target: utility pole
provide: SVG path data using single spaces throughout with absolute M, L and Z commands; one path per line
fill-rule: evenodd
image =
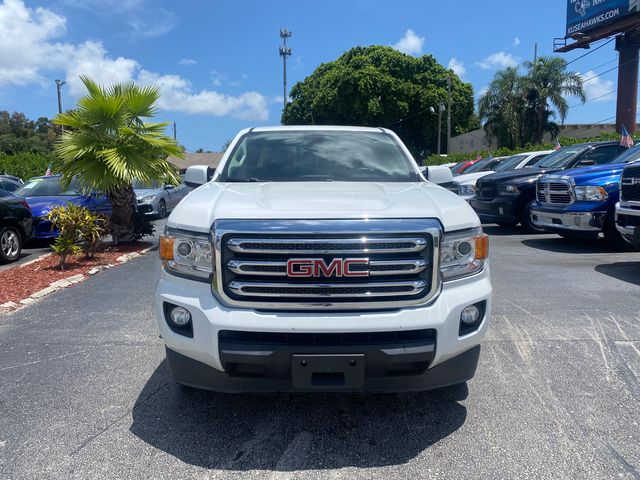
M 279 48 L 279 54 L 283 59 L 283 108 L 286 108 L 287 100 L 288 99 L 287 92 L 287 68 L 286 70 L 287 57 L 291 55 L 292 51 L 291 48 L 287 47 L 287 38 L 290 38 L 292 36 L 292 32 L 287 30 L 286 28 L 280 28 L 280 37 L 282 38 L 283 44 Z
M 451 76 L 448 76 L 447 79 L 448 102 L 447 115 L 447 154 L 450 154 L 451 126 L 451 119 L 452 97 L 451 93 L 452 83 Z
M 62 111 L 61 90 L 61 87 L 67 82 L 57 79 L 55 81 L 57 91 L 58 111 L 61 115 Z
M 534 45 L 534 62 L 538 61 L 537 60 L 538 54 L 537 55 L 538 49 L 538 45 L 536 42 Z
M 442 117 L 442 113 L 445 109 L 445 105 L 442 103 L 440 103 L 438 109 L 438 119 L 437 150 L 437 154 L 440 155 L 441 153 L 441 129 Z
M 174 142 L 178 143 L 177 142 L 177 134 L 176 123 L 174 120 L 173 125 L 173 134 Z

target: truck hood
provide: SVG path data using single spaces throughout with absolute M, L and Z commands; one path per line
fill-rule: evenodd
M 492 171 L 485 171 L 481 172 L 478 172 L 466 174 L 459 175 L 454 177 L 454 182 L 460 184 L 471 185 L 475 185 L 478 179 L 494 173 L 496 173 Z
M 440 221 L 446 231 L 450 231 L 480 226 L 480 222 L 473 209 L 456 195 L 443 188 L 427 182 L 415 183 L 314 182 L 225 183 L 211 182 L 191 192 L 170 215 L 167 223 L 168 227 L 201 232 L 207 232 L 216 219 L 355 219 L 378 218 L 434 218 Z
M 584 167 L 576 169 L 571 169 L 562 171 L 555 174 L 556 175 L 564 177 L 571 177 L 575 181 L 576 185 L 602 185 L 614 182 L 619 182 L 625 164 L 605 164 L 592 167 Z

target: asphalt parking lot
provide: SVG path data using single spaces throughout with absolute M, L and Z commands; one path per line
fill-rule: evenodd
M 492 276 L 495 289 L 493 323 L 483 349 L 477 376 L 465 387 L 408 395 L 313 395 L 231 396 L 180 389 L 169 377 L 151 306 L 157 263 L 154 254 L 103 273 L 0 320 L 0 479 L 238 478 L 275 479 L 503 478 L 600 479 L 640 477 L 640 253 L 616 253 L 600 242 L 571 242 L 552 235 L 522 236 L 519 231 L 488 226 L 491 237 Z

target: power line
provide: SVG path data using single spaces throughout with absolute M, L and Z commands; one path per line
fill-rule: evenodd
M 615 40 L 615 36 L 599 46 L 576 58 L 570 61 L 566 64 L 567 66 L 593 53 L 601 48 L 602 48 L 610 43 L 614 40 Z

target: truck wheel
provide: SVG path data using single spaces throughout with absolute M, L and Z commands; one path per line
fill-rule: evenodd
M 625 241 L 620 232 L 616 229 L 615 222 L 615 213 L 610 213 L 606 216 L 603 228 L 603 233 L 606 241 L 614 249 L 622 251 L 637 251 L 638 248 Z
M 531 211 L 532 207 L 536 200 L 533 200 L 527 204 L 523 210 L 521 218 L 521 225 L 524 230 L 529 233 L 544 233 L 545 230 L 534 225 L 531 218 Z
M 2 226 L 0 229 L 0 263 L 7 263 L 15 261 L 19 258 L 22 247 L 22 239 L 17 229 L 11 226 Z
M 162 219 L 166 217 L 167 211 L 166 203 L 164 199 L 160 199 L 158 205 L 158 219 Z

